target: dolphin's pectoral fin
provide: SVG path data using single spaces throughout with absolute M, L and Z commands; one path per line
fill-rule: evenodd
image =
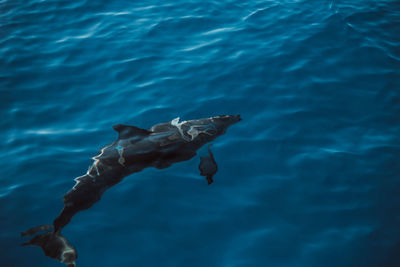
M 198 167 L 200 171 L 200 175 L 203 176 L 205 176 L 207 180 L 209 185 L 212 183 L 213 183 L 213 175 L 217 172 L 218 168 L 213 155 L 210 149 L 211 145 L 208 148 L 209 156 L 201 156 L 200 159 L 200 163 Z
M 137 136 L 146 136 L 152 133 L 153 132 L 143 129 L 133 126 L 126 125 L 120 124 L 118 124 L 113 126 L 113 129 L 119 133 L 119 139 L 130 138 L 128 137 Z
M 211 183 L 213 183 L 213 180 L 212 175 L 207 175 L 206 178 L 209 186 Z
M 204 166 L 206 161 L 207 161 L 207 157 L 200 156 L 200 163 L 198 167 L 200 171 L 200 175 L 202 176 L 206 176 L 206 174 L 207 176 L 206 171 Z

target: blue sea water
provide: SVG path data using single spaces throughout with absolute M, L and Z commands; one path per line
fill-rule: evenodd
M 0 0 L 0 136 L 1 140 L 0 163 L 0 266 L 63 266 L 56 261 L 45 256 L 39 248 L 18 246 L 23 242 L 20 232 L 37 225 L 50 224 L 62 209 L 62 197 L 74 184 L 73 178 L 84 174 L 99 149 L 116 138 L 112 125 L 122 123 L 145 128 L 174 118 L 193 119 L 222 114 L 241 114 L 243 120 L 214 142 L 213 150 L 219 169 L 211 186 L 199 174 L 197 157 L 164 170 L 148 169 L 128 177 L 105 193 L 101 201 L 88 210 L 78 213 L 63 231 L 78 252 L 77 266 L 222 266 L 400 266 L 400 3 L 396 0 L 366 0 L 194 1 L 78 1 Z M 206 154 L 204 147 L 198 154 Z

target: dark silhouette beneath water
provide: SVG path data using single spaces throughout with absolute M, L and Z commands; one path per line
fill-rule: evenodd
M 200 162 L 199 167 L 200 173 L 201 175 L 206 177 L 207 180 L 209 185 L 212 183 L 213 183 L 213 177 L 217 171 L 218 169 L 218 167 L 215 160 L 211 150 L 210 147 L 211 147 L 211 143 L 208 147 L 208 150 L 209 156 L 204 156 L 200 157 Z
M 77 256 L 76 250 L 60 232 L 68 224 L 76 213 L 89 208 L 95 203 L 100 200 L 103 193 L 108 189 L 121 181 L 124 177 L 148 167 L 163 169 L 168 167 L 175 163 L 188 160 L 194 157 L 198 149 L 207 143 L 212 141 L 217 137 L 225 133 L 228 127 L 241 120 L 240 115 L 225 115 L 208 118 L 180 122 L 178 117 L 172 121 L 154 125 L 148 130 L 132 126 L 118 124 L 112 127 L 119 133 L 118 139 L 101 149 L 100 154 L 92 158 L 94 162 L 89 168 L 86 174 L 75 179 L 76 183 L 72 189 L 64 195 L 64 207 L 61 213 L 53 222 L 54 227 L 53 231 L 38 235 L 22 245 L 31 245 L 41 247 L 46 255 L 59 261 L 70 267 L 74 267 Z M 212 181 L 212 177 L 217 171 L 216 163 L 209 148 L 209 157 L 202 157 L 200 165 L 201 175 L 206 175 L 209 185 Z M 42 225 L 28 230 L 20 235 L 32 235 L 40 231 L 49 231 L 52 227 L 48 225 Z

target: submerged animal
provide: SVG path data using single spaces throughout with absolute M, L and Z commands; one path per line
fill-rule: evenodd
M 100 200 L 103 193 L 108 189 L 121 181 L 124 177 L 148 167 L 163 169 L 168 167 L 175 163 L 188 160 L 194 157 L 198 149 L 207 143 L 212 141 L 217 137 L 225 133 L 228 127 L 241 120 L 240 115 L 223 115 L 195 120 L 181 121 L 177 118 L 169 122 L 154 125 L 148 130 L 126 125 L 118 124 L 112 127 L 120 134 L 115 141 L 101 149 L 99 155 L 93 157 L 93 162 L 88 169 L 85 175 L 75 178 L 76 183 L 71 190 L 64 195 L 64 207 L 60 214 L 53 222 L 54 230 L 37 236 L 22 245 L 32 245 L 41 247 L 47 256 L 54 258 L 70 267 L 75 265 L 76 251 L 65 237 L 61 235 L 61 231 L 71 220 L 76 213 L 89 208 L 95 203 Z M 49 226 L 39 226 L 23 232 L 31 234 L 44 230 L 49 230 Z
M 218 169 L 218 167 L 215 160 L 210 148 L 211 147 L 211 143 L 208 147 L 208 150 L 209 156 L 204 156 L 200 157 L 200 161 L 199 168 L 201 176 L 205 176 L 208 182 L 208 185 L 211 185 L 209 184 L 213 183 L 213 174 L 214 176 Z

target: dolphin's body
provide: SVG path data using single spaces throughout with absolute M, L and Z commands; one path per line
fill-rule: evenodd
M 55 237 L 49 237 L 48 233 L 40 235 L 42 240 L 55 238 L 58 240 L 65 239 L 61 234 L 62 228 L 66 226 L 77 212 L 90 208 L 95 203 L 100 200 L 101 196 L 107 189 L 120 182 L 124 177 L 148 167 L 154 167 L 160 169 L 166 168 L 177 162 L 188 160 L 195 156 L 198 149 L 205 144 L 224 134 L 228 127 L 241 120 L 240 115 L 227 115 L 201 119 L 179 122 L 179 117 L 169 122 L 154 125 L 147 130 L 119 124 L 112 127 L 119 133 L 118 139 L 100 150 L 100 154 L 94 157 L 93 162 L 86 174 L 75 179 L 76 183 L 72 189 L 64 195 L 64 207 L 61 213 L 54 221 L 54 231 L 49 233 Z

